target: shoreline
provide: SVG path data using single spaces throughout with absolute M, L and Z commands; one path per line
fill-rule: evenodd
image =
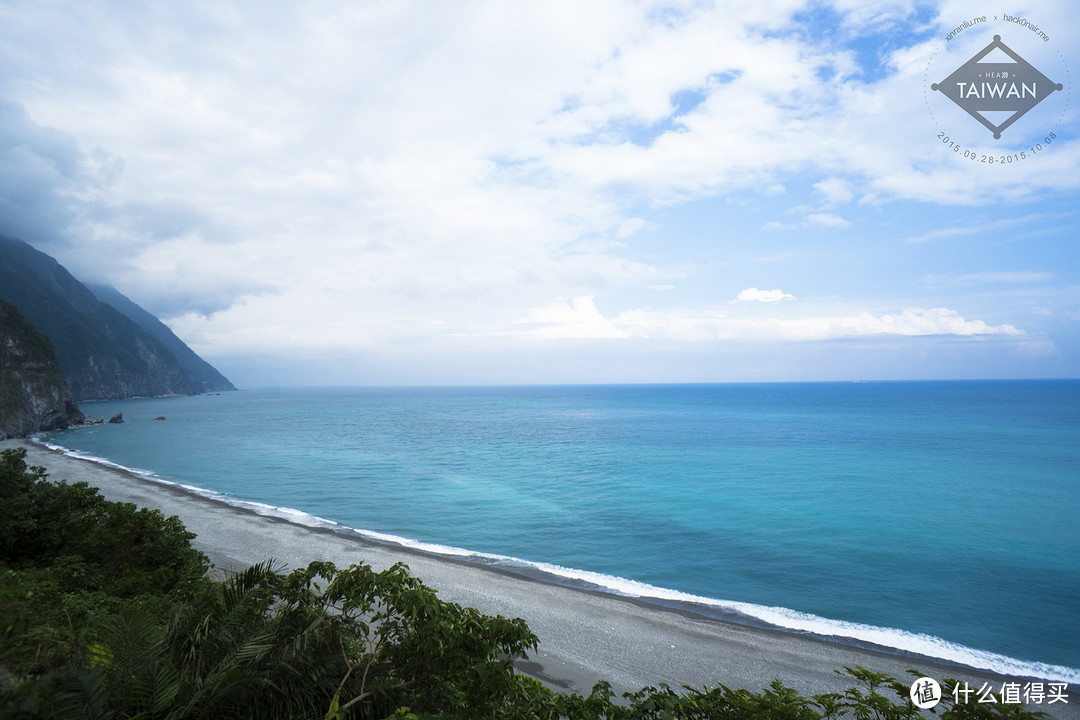
M 45 466 L 52 480 L 84 481 L 100 489 L 103 497 L 161 510 L 166 516 L 177 515 L 197 538 L 191 543 L 221 569 L 237 569 L 271 558 L 287 567 L 300 567 L 315 559 L 329 560 L 342 567 L 362 560 L 379 570 L 400 561 L 443 598 L 494 615 L 524 618 L 540 639 L 540 648 L 518 667 L 556 689 L 587 694 L 598 680 L 608 680 L 617 694 L 664 682 L 676 688 L 724 685 L 759 691 L 775 678 L 806 695 L 843 691 L 854 682 L 833 672 L 855 664 L 905 680 L 910 666 L 939 681 L 948 676 L 978 687 L 989 681 L 996 693 L 1004 682 L 1025 680 L 845 638 L 830 639 L 790 630 L 741 624 L 677 603 L 668 604 L 550 580 L 533 567 L 532 573 L 400 545 L 329 527 L 313 527 L 201 495 L 179 485 L 146 479 L 129 470 L 54 451 L 30 440 L 0 441 L 0 448 L 26 447 L 28 464 Z M 1069 704 L 1032 704 L 1027 707 L 1063 718 L 1080 718 L 1080 685 L 1068 686 Z

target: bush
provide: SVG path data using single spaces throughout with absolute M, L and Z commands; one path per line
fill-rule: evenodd
M 206 556 L 189 546 L 193 536 L 176 517 L 165 518 L 159 510 L 137 509 L 134 504 L 108 501 L 86 483 L 49 482 L 43 469 L 25 465 L 25 449 L 0 452 L 0 617 L 0 663 L 17 673 L 37 673 L 83 663 L 85 648 L 94 638 L 98 619 L 133 610 L 166 612 L 174 597 L 197 591 L 207 570 Z

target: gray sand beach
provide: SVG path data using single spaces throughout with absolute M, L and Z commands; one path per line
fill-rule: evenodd
M 746 627 L 649 605 L 633 599 L 565 587 L 480 566 L 267 517 L 186 492 L 181 488 L 148 481 L 125 471 L 65 455 L 24 440 L 0 441 L 0 448 L 26 447 L 28 464 L 44 466 L 53 480 L 84 481 L 99 488 L 105 497 L 157 509 L 180 518 L 197 537 L 193 544 L 221 568 L 234 569 L 271 558 L 286 567 L 301 567 L 314 560 L 329 560 L 340 566 L 363 561 L 380 570 L 402 561 L 442 598 L 493 614 L 524 618 L 540 639 L 540 648 L 520 668 L 558 689 L 586 693 L 597 680 L 608 679 L 618 693 L 660 683 L 697 687 L 721 684 L 758 690 L 776 678 L 805 694 L 840 691 L 853 684 L 833 671 L 856 664 L 903 679 L 911 667 L 932 678 L 954 677 L 977 688 L 989 681 L 997 691 L 1006 677 L 842 644 L 788 632 Z M 1080 718 L 1080 688 L 1070 686 L 1067 704 L 1029 706 L 1060 718 Z

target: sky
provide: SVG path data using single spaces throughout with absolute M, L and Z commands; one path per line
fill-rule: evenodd
M 21 238 L 57 259 L 83 281 L 108 283 L 150 311 L 240 387 L 291 385 L 724 382 L 1078 377 L 1080 368 L 1080 101 L 1071 85 L 1080 74 L 1080 15 L 1073 0 L 1002 3 L 917 0 L 571 1 L 143 2 L 0 0 L 0 234 Z M 1017 56 L 1062 89 L 1030 88 L 1040 101 L 995 137 L 946 93 L 934 90 L 997 36 Z M 985 116 L 996 126 L 1016 110 L 997 110 Z M 1016 63 L 999 51 L 984 62 Z

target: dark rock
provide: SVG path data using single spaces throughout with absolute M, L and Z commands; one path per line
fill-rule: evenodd
M 110 418 L 108 422 L 117 424 L 125 422 L 122 415 L 122 412 L 117 412 L 114 416 Z
M 167 419 L 163 416 L 158 416 L 153 419 L 156 421 L 164 421 Z
M 12 305 L 0 300 L 0 439 L 24 436 L 44 430 L 62 429 L 81 422 L 84 418 L 75 401 L 72 391 L 61 375 L 54 348 L 48 338 Z

